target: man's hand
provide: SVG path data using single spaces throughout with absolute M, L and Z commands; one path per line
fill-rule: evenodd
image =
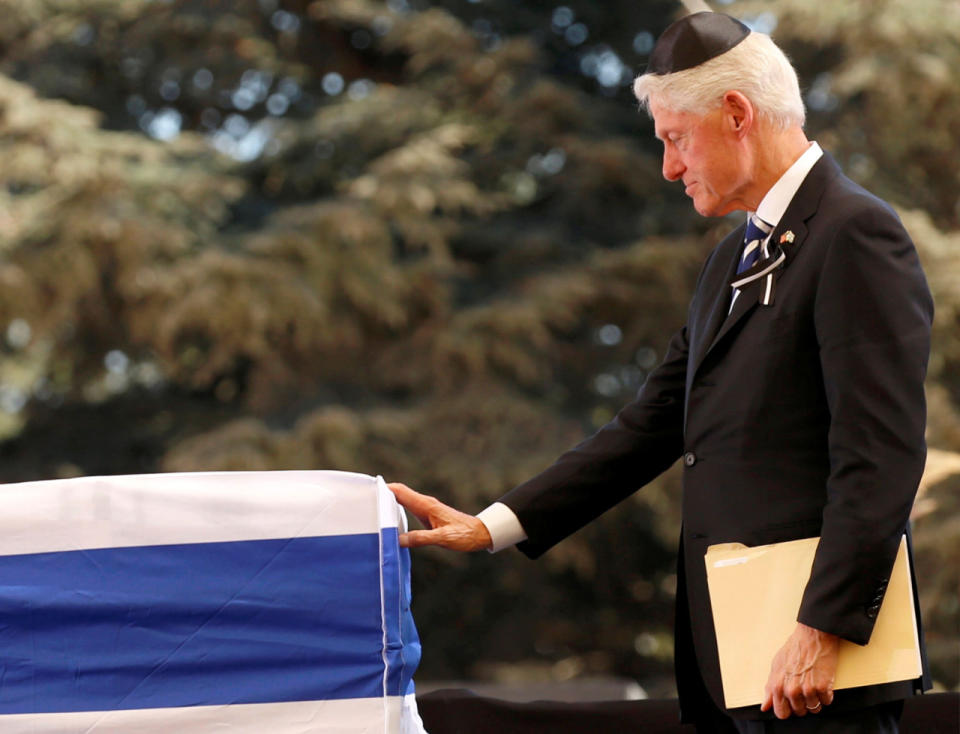
M 785 719 L 791 716 L 804 716 L 808 713 L 816 714 L 833 702 L 833 687 L 837 663 L 840 637 L 798 623 L 797 628 L 773 659 L 770 675 L 765 688 L 765 698 L 761 711 L 768 711 L 772 708 L 778 719 Z
M 444 504 L 435 498 L 421 494 L 401 483 L 389 483 L 388 487 L 395 495 L 399 504 L 412 513 L 428 529 L 407 532 L 400 535 L 399 540 L 400 546 L 409 548 L 430 545 L 437 545 L 448 549 L 460 551 L 474 551 L 492 548 L 492 539 L 485 525 L 475 517 L 461 512 Z

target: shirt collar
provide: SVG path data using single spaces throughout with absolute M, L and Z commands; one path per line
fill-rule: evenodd
M 812 142 L 807 149 L 792 165 L 770 189 L 761 201 L 756 212 L 761 219 L 775 228 L 785 212 L 808 173 L 823 154 L 821 147 L 816 142 Z

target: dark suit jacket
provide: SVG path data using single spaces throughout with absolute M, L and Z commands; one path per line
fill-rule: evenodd
M 756 545 L 822 535 L 798 620 L 863 645 L 869 638 L 925 462 L 925 380 L 933 305 L 914 247 L 893 209 L 842 175 L 834 160 L 825 154 L 809 173 L 770 239 L 782 243 L 788 259 L 779 274 L 773 305 L 757 303 L 762 280 L 745 287 L 728 316 L 732 278 L 741 248 L 743 226 L 724 239 L 709 256 L 698 279 L 686 325 L 672 338 L 662 363 L 651 373 L 635 399 L 610 422 L 539 475 L 510 492 L 501 500 L 516 513 L 529 538 L 519 548 L 534 558 L 648 482 L 682 456 L 684 468 L 683 517 L 678 597 L 677 668 L 681 704 L 688 715 L 695 708 L 699 686 L 694 666 L 721 709 L 723 700 L 703 557 L 708 545 L 734 541 Z M 903 697 L 924 685 L 914 682 L 838 692 L 832 711 Z M 758 707 L 733 714 L 759 717 Z

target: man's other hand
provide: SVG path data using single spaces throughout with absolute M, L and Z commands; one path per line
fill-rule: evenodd
M 768 711 L 772 708 L 778 719 L 817 713 L 833 702 L 833 686 L 836 672 L 840 637 L 798 623 L 797 628 L 773 659 L 769 678 L 765 688 L 765 698 L 761 711 Z
M 388 487 L 395 495 L 399 504 L 414 515 L 426 529 L 402 533 L 399 538 L 400 546 L 410 548 L 431 545 L 435 545 L 458 551 L 477 551 L 492 548 L 492 539 L 484 523 L 475 517 L 461 512 L 444 504 L 435 498 L 421 494 L 401 483 L 389 483 Z

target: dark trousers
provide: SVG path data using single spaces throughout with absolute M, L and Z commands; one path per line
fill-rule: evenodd
M 839 714 L 832 714 L 828 711 L 817 715 L 809 715 L 799 718 L 792 717 L 786 720 L 758 721 L 735 721 L 738 734 L 899 734 L 899 722 L 903 708 L 903 701 L 895 701 Z
M 903 701 L 895 701 L 855 710 L 835 713 L 827 709 L 820 714 L 789 718 L 785 720 L 749 720 L 733 719 L 710 702 L 703 701 L 695 723 L 698 734 L 899 734 L 899 723 L 903 708 Z

